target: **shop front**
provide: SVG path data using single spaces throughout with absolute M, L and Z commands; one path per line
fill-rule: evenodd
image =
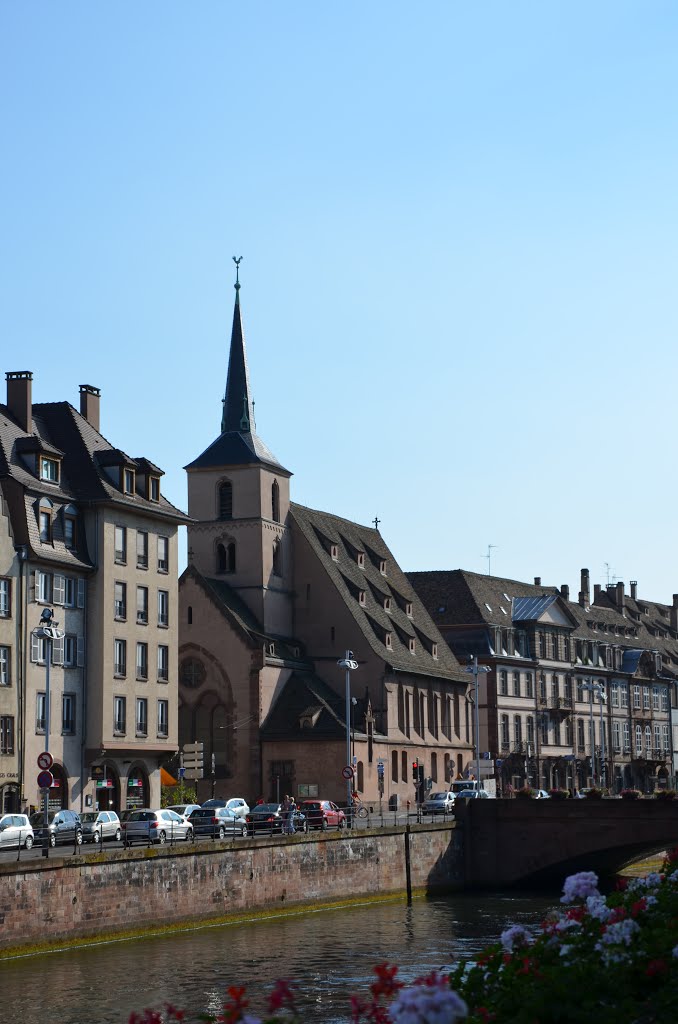
M 135 809 L 149 806 L 149 794 L 148 777 L 144 768 L 138 765 L 132 768 L 127 779 L 125 809 Z

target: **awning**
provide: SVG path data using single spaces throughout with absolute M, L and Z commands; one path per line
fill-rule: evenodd
M 178 785 L 178 782 L 168 771 L 161 767 L 160 771 L 161 773 L 161 786 L 174 786 Z

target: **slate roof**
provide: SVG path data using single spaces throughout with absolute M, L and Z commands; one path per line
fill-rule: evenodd
M 310 509 L 292 502 L 290 508 L 292 519 L 322 564 L 371 650 L 386 663 L 399 671 L 466 683 L 467 678 L 412 586 L 378 531 L 331 514 Z M 386 633 L 391 633 L 392 649 L 386 648 Z M 359 603 L 359 591 L 365 591 L 365 606 Z M 331 554 L 332 544 L 338 548 L 338 556 L 335 560 Z M 357 563 L 359 553 L 364 554 L 364 568 Z M 384 608 L 384 598 L 390 598 L 390 612 Z M 415 653 L 410 653 L 409 640 L 415 640 Z M 409 603 L 412 607 L 412 616 L 408 616 L 406 609 Z M 380 562 L 385 562 L 385 574 L 380 571 Z M 437 658 L 432 655 L 433 645 L 437 645 Z
M 33 404 L 33 430 L 29 435 L 17 424 L 6 405 L 0 405 L 0 478 L 23 489 L 25 521 L 14 525 L 16 537 L 29 544 L 35 555 L 41 559 L 91 568 L 92 561 L 85 545 L 85 530 L 78 530 L 76 551 L 65 547 L 62 527 L 62 517 L 58 513 L 64 506 L 97 503 L 123 505 L 138 512 L 146 510 L 156 518 L 165 518 L 176 523 L 189 522 L 188 517 L 161 495 L 159 502 L 152 502 L 139 495 L 124 495 L 107 477 L 99 458 L 105 462 L 116 449 L 68 402 Z M 33 452 L 62 456 L 60 480 L 57 484 L 44 481 L 32 472 L 27 460 Z M 37 511 L 37 503 L 44 496 L 53 503 L 53 542 L 45 543 L 40 542 Z M 124 455 L 126 465 L 136 465 L 135 461 Z
M 331 739 L 346 740 L 345 706 L 343 698 L 312 672 L 292 672 L 262 726 L 260 732 L 261 738 L 267 740 L 326 740 Z M 310 725 L 302 726 L 301 722 L 302 716 L 316 713 L 318 717 Z
M 623 615 L 606 590 L 601 590 L 596 602 L 585 607 L 574 601 L 564 601 L 558 588 L 469 572 L 458 569 L 408 573 L 408 577 L 435 621 L 441 626 L 467 625 L 508 627 L 513 622 L 530 620 L 523 617 L 529 613 L 535 618 L 556 600 L 560 600 L 576 624 L 571 635 L 577 638 L 626 647 L 628 652 L 624 665 L 638 665 L 631 651 L 658 651 L 664 655 L 664 674 L 678 675 L 678 633 L 671 629 L 671 607 L 625 595 Z

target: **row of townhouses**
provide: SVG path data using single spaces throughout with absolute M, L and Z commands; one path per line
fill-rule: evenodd
M 674 784 L 677 767 L 678 595 L 670 607 L 638 598 L 637 584 L 592 588 L 584 569 L 576 602 L 567 589 L 456 571 L 403 573 L 378 529 L 294 503 L 290 473 L 256 433 L 243 330 L 239 285 L 237 281 L 225 394 L 216 438 L 187 466 L 188 516 L 168 502 L 161 491 L 162 471 L 146 457 L 130 457 L 101 436 L 99 389 L 82 384 L 79 411 L 67 402 L 32 404 L 30 372 L 7 373 L 7 401 L 0 412 L 0 810 L 39 804 L 37 756 L 47 747 L 54 759 L 50 806 L 123 808 L 159 803 L 161 765 L 178 771 L 183 744 L 202 743 L 204 776 L 197 784 L 200 798 L 212 795 L 347 799 L 345 768 L 351 768 L 350 788 L 373 807 L 394 808 L 414 799 L 413 765 L 421 766 L 428 785 L 437 788 L 475 771 L 475 664 L 478 668 L 478 753 L 503 794 L 521 786 L 583 788 L 597 781 L 616 791 L 633 786 L 647 792 Z M 177 530 L 188 528 L 188 565 L 178 580 Z M 53 611 L 60 635 L 47 646 L 40 627 L 45 609 Z

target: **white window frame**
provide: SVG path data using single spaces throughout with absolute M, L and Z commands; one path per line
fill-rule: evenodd
M 161 573 L 169 573 L 169 538 L 160 534 L 157 538 L 157 571 Z M 164 546 L 164 557 L 163 559 L 162 550 Z
M 165 590 L 158 590 L 157 595 L 158 621 L 158 626 L 165 628 L 169 626 L 169 592 Z
M 126 651 L 126 640 L 122 638 L 114 638 L 114 674 L 116 678 L 122 678 L 126 677 L 127 662 Z
M 60 460 L 46 456 L 40 454 L 39 461 L 39 476 L 40 480 L 50 483 L 58 484 L 60 477 Z
M 135 732 L 137 736 L 148 736 L 148 699 L 144 697 L 137 697 L 135 703 Z
M 76 731 L 76 694 L 66 692 L 62 694 L 62 710 L 61 729 L 62 735 L 75 735 Z M 70 719 L 67 719 L 67 710 L 69 703 L 71 708 L 71 714 Z
M 11 686 L 11 648 L 4 645 L 0 647 L 0 686 Z
M 52 574 L 44 572 L 40 570 L 36 570 L 35 577 L 35 599 L 36 603 L 40 603 L 47 604 L 51 603 L 52 597 Z
M 9 618 L 11 614 L 11 580 L 7 578 L 0 578 L 0 618 Z
M 136 679 L 144 681 L 148 680 L 148 644 L 145 642 L 137 642 L 136 647 Z M 142 651 L 144 656 L 140 658 Z
M 169 733 L 169 701 L 166 699 L 159 699 L 157 703 L 157 709 L 158 713 L 157 718 L 157 735 L 161 738 L 166 738 Z
M 159 682 L 169 682 L 169 645 L 158 645 L 157 652 L 157 678 Z

